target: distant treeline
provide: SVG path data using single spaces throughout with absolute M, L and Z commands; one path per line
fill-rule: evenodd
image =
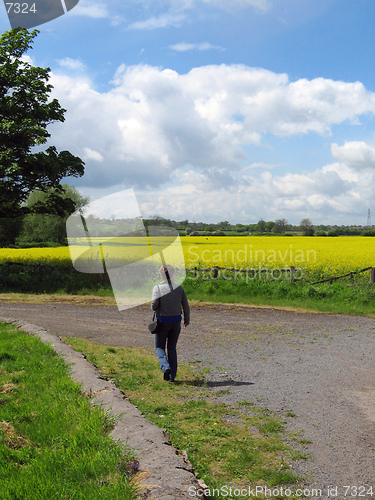
M 176 229 L 181 236 L 243 236 L 248 235 L 259 236 L 294 236 L 298 235 L 311 236 L 375 236 L 375 228 L 370 228 L 347 226 L 328 226 L 322 225 L 314 226 L 309 219 L 303 219 L 299 225 L 291 225 L 284 219 L 273 221 L 265 221 L 261 220 L 255 224 L 232 224 L 227 221 L 222 221 L 218 223 L 194 222 L 186 220 L 178 221 L 158 216 L 153 216 L 147 219 L 98 219 L 100 224 L 91 224 L 93 237 L 104 237 L 108 238 L 122 236 L 143 236 L 145 232 L 139 230 L 140 226 L 165 226 L 165 232 L 168 226 Z M 0 219 L 0 247 L 23 247 L 68 245 L 65 224 L 69 213 L 65 217 L 37 214 L 30 214 L 18 219 Z M 90 224 L 90 215 L 86 220 Z M 81 200 L 77 200 L 78 207 Z M 162 229 L 158 234 L 163 234 Z
M 201 236 L 220 236 L 243 235 L 281 235 L 330 236 L 375 236 L 375 229 L 370 228 L 347 226 L 338 226 L 320 225 L 314 226 L 309 219 L 303 219 L 300 225 L 294 225 L 290 224 L 284 219 L 273 221 L 267 221 L 261 220 L 255 224 L 231 224 L 227 221 L 223 221 L 218 223 L 194 222 L 189 222 L 188 220 L 178 221 L 156 216 L 143 221 L 145 226 L 152 225 L 164 225 L 175 228 L 179 231 L 180 235 Z

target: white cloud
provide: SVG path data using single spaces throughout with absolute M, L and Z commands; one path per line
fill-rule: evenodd
M 92 0 L 80 0 L 79 4 L 75 8 L 70 11 L 72 15 L 76 15 L 94 18 L 106 18 L 110 17 L 107 5 L 101 2 L 97 2 Z
M 248 7 L 252 7 L 256 9 L 264 12 L 268 11 L 271 7 L 271 2 L 268 0 L 200 0 L 204 3 L 219 7 L 220 8 L 228 9 L 228 10 L 233 8 L 233 6 L 244 7 L 244 8 Z
M 184 52 L 194 50 L 202 51 L 211 50 L 225 50 L 221 47 L 217 46 L 211 44 L 207 42 L 195 43 L 180 42 L 169 47 L 171 49 L 178 52 Z
M 84 147 L 83 150 L 83 160 L 85 161 L 89 161 L 91 160 L 97 162 L 103 162 L 104 158 L 102 154 L 99 152 L 91 149 L 87 147 Z
M 138 196 L 142 213 L 145 217 L 154 213 L 179 220 L 186 219 L 198 221 L 215 222 L 228 219 L 232 222 L 255 223 L 261 218 L 265 220 L 274 220 L 284 217 L 291 223 L 298 224 L 302 218 L 309 217 L 315 224 L 324 223 L 356 223 L 362 217 L 364 224 L 369 200 L 373 199 L 370 189 L 366 187 L 367 183 L 375 181 L 375 175 L 363 181 L 359 179 L 354 183 L 340 177 L 339 173 L 327 171 L 323 168 L 309 173 L 276 175 L 266 172 L 258 178 L 252 178 L 250 182 L 228 189 L 223 185 L 214 189 L 208 188 L 206 174 L 192 171 L 185 172 L 181 179 L 181 184 L 160 191 L 158 190 L 151 195 L 145 191 Z
M 34 66 L 34 62 L 32 58 L 28 55 L 23 54 L 20 59 L 23 63 L 27 64 L 31 64 L 29 65 Z
M 77 59 L 73 59 L 69 57 L 60 60 L 58 60 L 59 65 L 64 68 L 75 70 L 84 70 L 86 67 L 82 62 Z
M 174 71 L 147 66 L 120 67 L 113 81 L 113 89 L 105 94 L 94 91 L 89 81 L 54 75 L 53 82 L 55 93 L 68 112 L 66 117 L 69 125 L 64 124 L 64 133 L 60 139 L 70 147 L 97 149 L 97 144 L 102 145 L 103 155 L 111 163 L 114 176 L 126 178 L 131 164 L 138 165 L 139 182 L 146 181 L 142 169 L 146 171 L 157 169 L 162 177 L 185 165 L 191 165 L 196 169 L 222 168 L 239 169 L 239 160 L 247 160 L 243 146 L 260 143 L 264 134 L 283 136 L 311 133 L 328 134 L 332 126 L 347 120 L 355 120 L 362 113 L 375 111 L 375 96 L 361 85 L 320 79 L 311 81 L 303 80 L 290 83 L 286 75 L 244 66 L 221 66 L 198 67 L 183 76 Z
M 335 143 L 331 144 L 331 150 L 332 156 L 349 167 L 360 170 L 363 169 L 375 169 L 375 148 L 362 141 L 350 141 L 341 146 Z
M 247 170 L 258 169 L 258 168 L 266 170 L 270 170 L 282 166 L 282 164 L 274 164 L 262 162 L 256 162 L 254 163 L 253 163 L 244 168 L 242 168 L 242 172 L 244 172 Z
M 215 218 L 229 219 L 225 212 L 233 214 L 231 220 L 253 220 L 261 217 L 270 219 L 282 216 L 294 219 L 321 214 L 324 206 L 326 214 L 343 211 L 360 212 L 373 196 L 368 176 L 364 179 L 356 174 L 358 170 L 375 166 L 375 148 L 363 142 L 348 142 L 341 146 L 333 142 L 331 149 L 332 157 L 338 161 L 309 173 L 272 175 L 262 162 L 249 163 L 245 150 L 246 145 L 256 148 L 270 135 L 284 137 L 313 133 L 327 136 L 334 125 L 346 122 L 355 123 L 363 113 L 375 113 L 375 95 L 358 83 L 347 83 L 321 79 L 290 82 L 287 75 L 249 67 L 221 65 L 196 68 L 185 74 L 148 66 L 120 66 L 114 77 L 111 90 L 103 93 L 95 91 L 91 82 L 84 78 L 52 74 L 53 94 L 67 111 L 65 124 L 55 124 L 51 130 L 54 144 L 60 149 L 67 149 L 86 160 L 84 182 L 87 187 L 114 187 L 161 190 L 160 202 L 164 207 L 164 215 L 183 217 L 184 208 L 189 215 L 216 213 Z M 156 195 L 151 197 L 155 214 L 159 206 Z M 251 167 L 263 167 L 260 174 Z
M 129 29 L 138 30 L 150 30 L 169 27 L 172 26 L 176 27 L 181 25 L 182 21 L 187 17 L 183 14 L 167 13 L 161 15 L 149 18 L 147 20 L 134 22 L 129 25 Z
M 353 183 L 357 183 L 359 179 L 359 177 L 358 172 L 354 170 L 346 165 L 342 163 L 335 163 L 324 166 L 322 170 L 324 173 L 332 171 L 332 172 L 336 172 L 340 177 L 342 179 L 349 182 Z
M 143 0 L 139 0 L 139 3 L 144 6 L 144 9 L 148 16 L 147 18 L 134 22 L 129 25 L 129 29 L 142 30 L 148 30 L 179 26 L 185 21 L 189 19 L 189 14 L 195 9 L 201 12 L 203 4 L 231 12 L 235 8 L 253 8 L 263 13 L 268 11 L 271 7 L 270 0 L 163 0 L 157 1 Z M 150 10 L 155 15 L 150 15 Z
M 108 8 L 107 4 L 100 1 L 90 0 L 80 0 L 78 5 L 73 9 L 69 11 L 69 15 L 78 16 L 88 17 L 94 19 L 109 19 L 112 25 L 116 25 L 123 21 L 122 17 L 112 13 Z

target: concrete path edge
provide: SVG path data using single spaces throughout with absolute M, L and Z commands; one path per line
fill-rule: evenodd
M 82 385 L 83 391 L 92 397 L 92 403 L 105 409 L 115 420 L 115 427 L 111 433 L 111 437 L 134 450 L 136 458 L 139 462 L 139 471 L 136 477 L 139 489 L 138 498 L 153 500 L 178 500 L 197 497 L 205 499 L 204 490 L 208 487 L 196 477 L 193 467 L 189 461 L 186 452 L 177 450 L 170 441 L 166 431 L 153 424 L 131 403 L 124 393 L 111 382 L 105 379 L 96 368 L 80 353 L 76 351 L 61 338 L 39 326 L 11 318 L 0 317 L 0 321 L 12 324 L 30 334 L 38 337 L 45 343 L 50 345 L 65 361 L 69 365 L 72 379 Z

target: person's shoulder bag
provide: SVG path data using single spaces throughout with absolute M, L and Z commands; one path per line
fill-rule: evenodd
M 148 324 L 148 328 L 151 334 L 155 334 L 159 332 L 158 331 L 159 322 L 156 318 L 155 320 L 156 312 L 154 312 L 152 321 Z

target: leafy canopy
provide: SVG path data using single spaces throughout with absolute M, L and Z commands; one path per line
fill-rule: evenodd
M 46 204 L 49 212 L 58 214 L 65 213 L 68 208 L 63 198 L 58 195 L 63 192 L 60 182 L 66 176 L 82 176 L 84 172 L 84 162 L 67 151 L 58 152 L 54 146 L 43 147 L 51 136 L 46 127 L 53 122 L 63 122 L 66 110 L 62 108 L 57 100 L 49 98 L 53 86 L 48 83 L 50 69 L 33 66 L 24 55 L 31 47 L 38 30 L 29 32 L 24 28 L 16 28 L 3 34 L 0 39 L 0 217 L 15 217 L 32 211 L 32 207 L 27 207 L 24 203 L 30 193 L 36 189 L 50 192 Z

